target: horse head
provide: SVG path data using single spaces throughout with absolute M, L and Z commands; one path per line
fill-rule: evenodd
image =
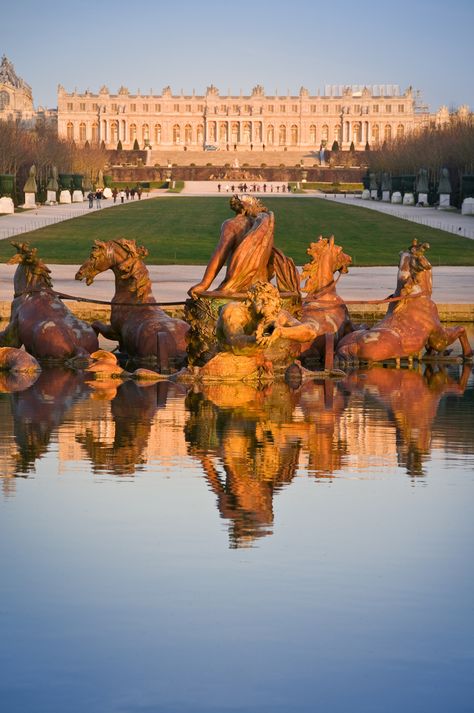
M 431 296 L 432 288 L 432 266 L 425 254 L 426 250 L 430 248 L 429 242 L 420 244 L 414 239 L 411 246 L 407 250 L 401 251 L 397 279 L 397 286 L 395 295 L 405 296 L 409 294 L 424 293 Z
M 41 288 L 52 289 L 52 281 L 50 275 L 50 270 L 41 259 L 37 256 L 37 248 L 33 248 L 27 243 L 23 243 L 12 241 L 11 244 L 16 248 L 17 253 L 8 260 L 6 264 L 14 264 L 18 265 L 14 277 L 14 292 L 16 296 L 28 290 Z
M 327 238 L 320 236 L 318 241 L 311 243 L 307 250 L 307 254 L 312 258 L 312 262 L 305 264 L 302 271 L 301 280 L 307 280 L 303 288 L 309 293 L 313 293 L 330 286 L 335 283 L 333 278 L 334 272 L 347 273 L 352 260 L 350 256 L 344 253 L 342 247 L 335 244 L 334 235 Z

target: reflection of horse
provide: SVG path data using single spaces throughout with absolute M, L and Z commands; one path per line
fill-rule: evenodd
M 304 287 L 307 295 L 303 302 L 301 321 L 312 326 L 318 335 L 315 340 L 302 346 L 302 357 L 312 357 L 323 356 L 325 349 L 325 333 L 334 334 L 336 344 L 344 335 L 353 330 L 347 307 L 337 293 L 334 272 L 347 273 L 352 260 L 334 241 L 334 235 L 327 239 L 322 237 L 316 242 L 311 244 L 307 251 L 312 261 L 304 266 L 301 279 L 306 281 Z
M 85 279 L 88 286 L 92 283 L 96 275 L 110 269 L 115 275 L 115 293 L 112 302 L 110 326 L 99 322 L 93 322 L 94 329 L 105 337 L 119 342 L 120 349 L 131 357 L 156 359 L 158 351 L 158 339 L 166 340 L 168 356 L 183 360 L 187 351 L 185 337 L 189 327 L 184 321 L 170 317 L 156 305 L 156 301 L 153 295 L 149 273 L 142 259 L 149 252 L 143 247 L 138 247 L 134 240 L 119 239 L 106 242 L 95 241 L 88 260 L 84 262 L 75 276 L 77 280 Z
M 399 465 L 405 467 L 409 475 L 417 476 L 423 474 L 423 461 L 429 456 L 431 449 L 432 426 L 442 397 L 449 395 L 461 396 L 466 389 L 471 371 L 470 365 L 465 364 L 459 381 L 451 377 L 445 369 L 434 369 L 429 364 L 423 373 L 414 370 L 382 368 L 378 366 L 356 371 L 343 381 L 346 389 L 368 395 L 368 399 L 375 399 L 386 408 L 390 419 L 395 424 L 397 436 L 397 454 Z
M 105 441 L 102 429 L 98 436 L 90 427 L 86 428 L 85 433 L 76 436 L 76 440 L 84 447 L 92 463 L 94 472 L 109 472 L 121 476 L 134 474 L 138 466 L 142 465 L 147 462 L 147 447 L 154 418 L 158 408 L 163 407 L 166 403 L 168 392 L 177 388 L 169 382 L 162 382 L 158 385 L 154 384 L 140 385 L 129 381 L 120 385 L 115 396 L 111 402 L 110 409 L 115 428 L 113 442 Z
M 28 352 L 38 358 L 65 359 L 82 355 L 87 355 L 98 348 L 97 336 L 90 325 L 76 318 L 52 290 L 52 283 L 49 269 L 37 255 L 37 248 L 32 248 L 26 243 L 12 242 L 18 253 L 9 260 L 7 264 L 18 264 L 14 277 L 14 289 L 15 297 L 12 303 L 10 321 L 5 330 L 0 333 L 0 346 L 20 347 L 23 345 Z
M 52 432 L 61 425 L 67 412 L 75 402 L 83 398 L 90 392 L 85 384 L 82 376 L 72 371 L 59 368 L 43 370 L 37 380 L 31 387 L 24 391 L 12 394 L 11 398 L 14 421 L 14 433 L 18 449 L 17 462 L 17 473 L 27 473 L 34 469 L 35 462 L 48 450 Z
M 402 298 L 391 303 L 384 318 L 372 328 L 353 332 L 342 339 L 337 348 L 337 355 L 344 359 L 358 358 L 369 362 L 404 357 L 412 357 L 421 353 L 424 347 L 430 352 L 441 352 L 458 338 L 461 344 L 464 358 L 471 358 L 472 352 L 464 327 L 459 326 L 448 328 L 442 326 L 436 306 L 431 297 L 432 289 L 432 266 L 424 254 L 429 245 L 426 243 L 419 245 L 415 240 L 409 250 L 401 251 L 396 290 L 393 296 Z

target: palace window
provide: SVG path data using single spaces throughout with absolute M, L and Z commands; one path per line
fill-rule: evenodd
M 298 111 L 298 105 L 294 104 L 293 106 L 292 104 L 292 111 L 293 113 L 297 113 Z
M 273 113 L 274 111 L 274 106 L 272 105 L 268 105 L 267 110 L 269 113 Z
M 247 105 L 244 105 L 244 110 L 246 113 L 250 113 L 251 111 L 251 106 L 249 104 L 245 104 Z
M 8 93 L 9 92 L 3 91 L 1 92 L 0 93 L 0 111 L 4 110 L 9 104 L 10 100 L 10 97 Z
M 130 105 L 130 112 L 135 113 L 136 111 L 136 105 L 137 104 L 133 103 L 131 104 Z
M 297 125 L 292 125 L 291 128 L 291 145 L 293 145 L 294 146 L 298 144 L 298 129 Z
M 338 104 L 336 104 L 335 107 L 335 111 L 340 114 L 342 109 L 342 105 Z
M 286 129 L 285 125 L 280 125 L 279 130 L 279 145 L 285 145 L 286 143 Z
M 239 106 L 237 105 L 233 105 L 232 108 L 232 112 L 235 113 L 239 113 L 240 111 Z
M 403 138 L 404 134 L 404 128 L 403 124 L 399 124 L 397 127 L 397 129 L 396 133 L 397 139 L 399 139 Z
M 313 144 L 317 143 L 316 142 L 316 135 L 317 137 L 316 131 L 316 127 L 313 123 L 310 127 L 309 132 L 310 143 Z
M 86 111 L 86 103 L 80 103 L 80 111 Z
M 329 137 L 329 131 L 328 124 L 327 126 L 326 124 L 322 126 L 321 133 L 321 139 L 323 142 L 327 142 Z
M 390 113 L 392 112 L 392 108 L 391 104 L 387 104 L 385 108 L 386 113 Z
M 147 145 L 149 144 L 150 135 L 149 130 L 149 125 L 145 123 L 142 127 L 142 139 L 144 144 Z
M 328 104 L 324 104 L 322 107 L 323 113 L 329 113 L 329 106 Z
M 73 104 L 74 103 L 71 102 L 67 103 L 67 111 L 73 111 Z
M 68 122 L 66 129 L 67 139 L 67 140 L 72 141 L 74 140 L 74 126 L 72 122 Z
M 155 144 L 160 144 L 161 142 L 162 131 L 161 126 L 160 124 L 156 124 L 154 128 L 154 138 Z
M 392 136 L 392 130 L 391 125 L 386 125 L 384 129 L 384 140 L 388 142 L 389 141 L 391 140 Z
M 185 140 L 185 144 L 190 144 L 192 141 L 192 128 L 190 124 L 186 124 L 184 131 Z
M 156 113 L 160 113 L 161 111 L 161 104 L 155 104 L 155 111 Z
M 359 104 L 355 104 L 354 107 L 354 113 L 359 114 L 361 110 L 361 105 Z
M 378 113 L 379 111 L 379 106 L 378 104 L 374 104 L 372 107 L 372 112 L 374 113 Z
M 98 123 L 96 122 L 92 124 L 91 131 L 91 139 L 93 143 L 99 142 L 98 141 Z
M 177 113 L 179 113 L 180 109 L 180 107 L 179 103 L 175 103 L 173 106 L 173 111 Z
M 311 114 L 312 113 L 316 113 L 317 111 L 317 105 L 313 104 L 310 107 Z
M 113 112 L 117 112 L 118 108 L 118 107 L 117 103 L 112 103 L 111 106 L 111 111 Z
M 97 103 L 93 103 L 92 106 L 92 110 L 94 111 L 98 111 L 98 105 Z
M 191 113 L 192 109 L 192 108 L 191 104 L 186 104 L 185 107 L 185 111 L 189 113 Z
M 227 106 L 225 104 L 221 104 L 223 105 L 220 105 L 220 110 L 222 113 L 226 113 L 227 109 Z
M 405 108 L 403 104 L 399 104 L 398 107 L 398 112 L 400 113 L 404 113 L 404 108 Z
M 136 124 L 132 123 L 129 128 L 129 133 L 130 143 L 132 143 L 136 140 L 137 136 L 137 128 Z
M 148 112 L 149 110 L 149 105 L 146 103 L 144 103 L 142 108 L 143 112 Z
M 81 122 L 79 126 L 79 140 L 83 142 L 87 141 L 86 140 L 86 124 L 83 122 Z
M 197 107 L 197 111 L 201 113 L 203 113 L 204 109 L 204 105 L 202 104 L 198 104 Z
M 286 111 L 286 105 L 282 104 L 280 106 L 280 111 L 281 113 L 285 113 Z

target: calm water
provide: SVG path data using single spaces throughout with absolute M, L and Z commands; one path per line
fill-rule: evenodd
M 343 713 L 465 713 L 474 711 L 474 631 L 473 602 L 474 391 L 471 372 L 455 366 L 444 371 L 422 373 L 378 368 L 354 373 L 338 384 L 311 382 L 295 391 L 282 384 L 259 391 L 243 386 L 213 386 L 195 393 L 169 383 L 142 387 L 112 383 L 94 390 L 69 371 L 46 371 L 26 390 L 0 394 L 0 705 L 7 713 Z

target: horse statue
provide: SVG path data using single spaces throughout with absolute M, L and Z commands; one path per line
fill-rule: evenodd
M 0 345 L 19 348 L 23 345 L 27 352 L 38 359 L 66 360 L 77 357 L 88 357 L 89 353 L 98 349 L 98 339 L 91 326 L 78 318 L 67 308 L 53 290 L 50 270 L 37 255 L 37 249 L 32 247 L 27 243 L 11 242 L 18 252 L 6 263 L 18 265 L 14 275 L 14 293 L 9 324 L 0 334 Z
M 441 324 L 437 307 L 432 298 L 432 267 L 424 252 L 430 247 L 428 243 L 419 244 L 415 239 L 409 249 L 401 251 L 395 292 L 389 299 L 390 303 L 385 316 L 382 320 L 369 329 L 362 329 L 346 336 L 338 343 L 337 356 L 345 360 L 358 359 L 367 362 L 381 361 L 391 359 L 421 357 L 422 350 L 426 348 L 428 354 L 443 352 L 449 345 L 459 339 L 464 359 L 472 359 L 472 350 L 466 335 L 465 328 L 461 326 L 445 327 Z
M 186 337 L 189 327 L 183 320 L 171 318 L 158 306 L 152 292 L 151 280 L 143 259 L 148 253 L 145 247 L 137 245 L 134 240 L 121 238 L 105 242 L 95 240 L 89 257 L 81 266 L 75 276 L 76 281 L 86 279 L 86 284 L 90 285 L 98 274 L 110 269 L 115 277 L 115 293 L 112 301 L 110 325 L 97 321 L 93 322 L 94 329 L 105 338 L 118 341 L 120 350 L 132 358 L 156 360 L 162 349 L 166 350 L 167 356 L 179 362 L 184 361 L 186 354 Z
M 302 303 L 302 311 L 301 322 L 310 326 L 315 330 L 317 336 L 312 342 L 302 345 L 301 355 L 303 359 L 307 357 L 314 358 L 321 358 L 325 352 L 325 334 L 334 334 L 334 340 L 336 344 L 346 334 L 354 330 L 347 307 L 336 291 L 335 273 L 347 273 L 352 260 L 350 256 L 344 253 L 342 247 L 335 244 L 334 235 L 327 238 L 320 236 L 318 241 L 311 243 L 306 253 L 313 259 L 302 267 L 301 281 L 304 282 L 303 289 L 307 294 Z

